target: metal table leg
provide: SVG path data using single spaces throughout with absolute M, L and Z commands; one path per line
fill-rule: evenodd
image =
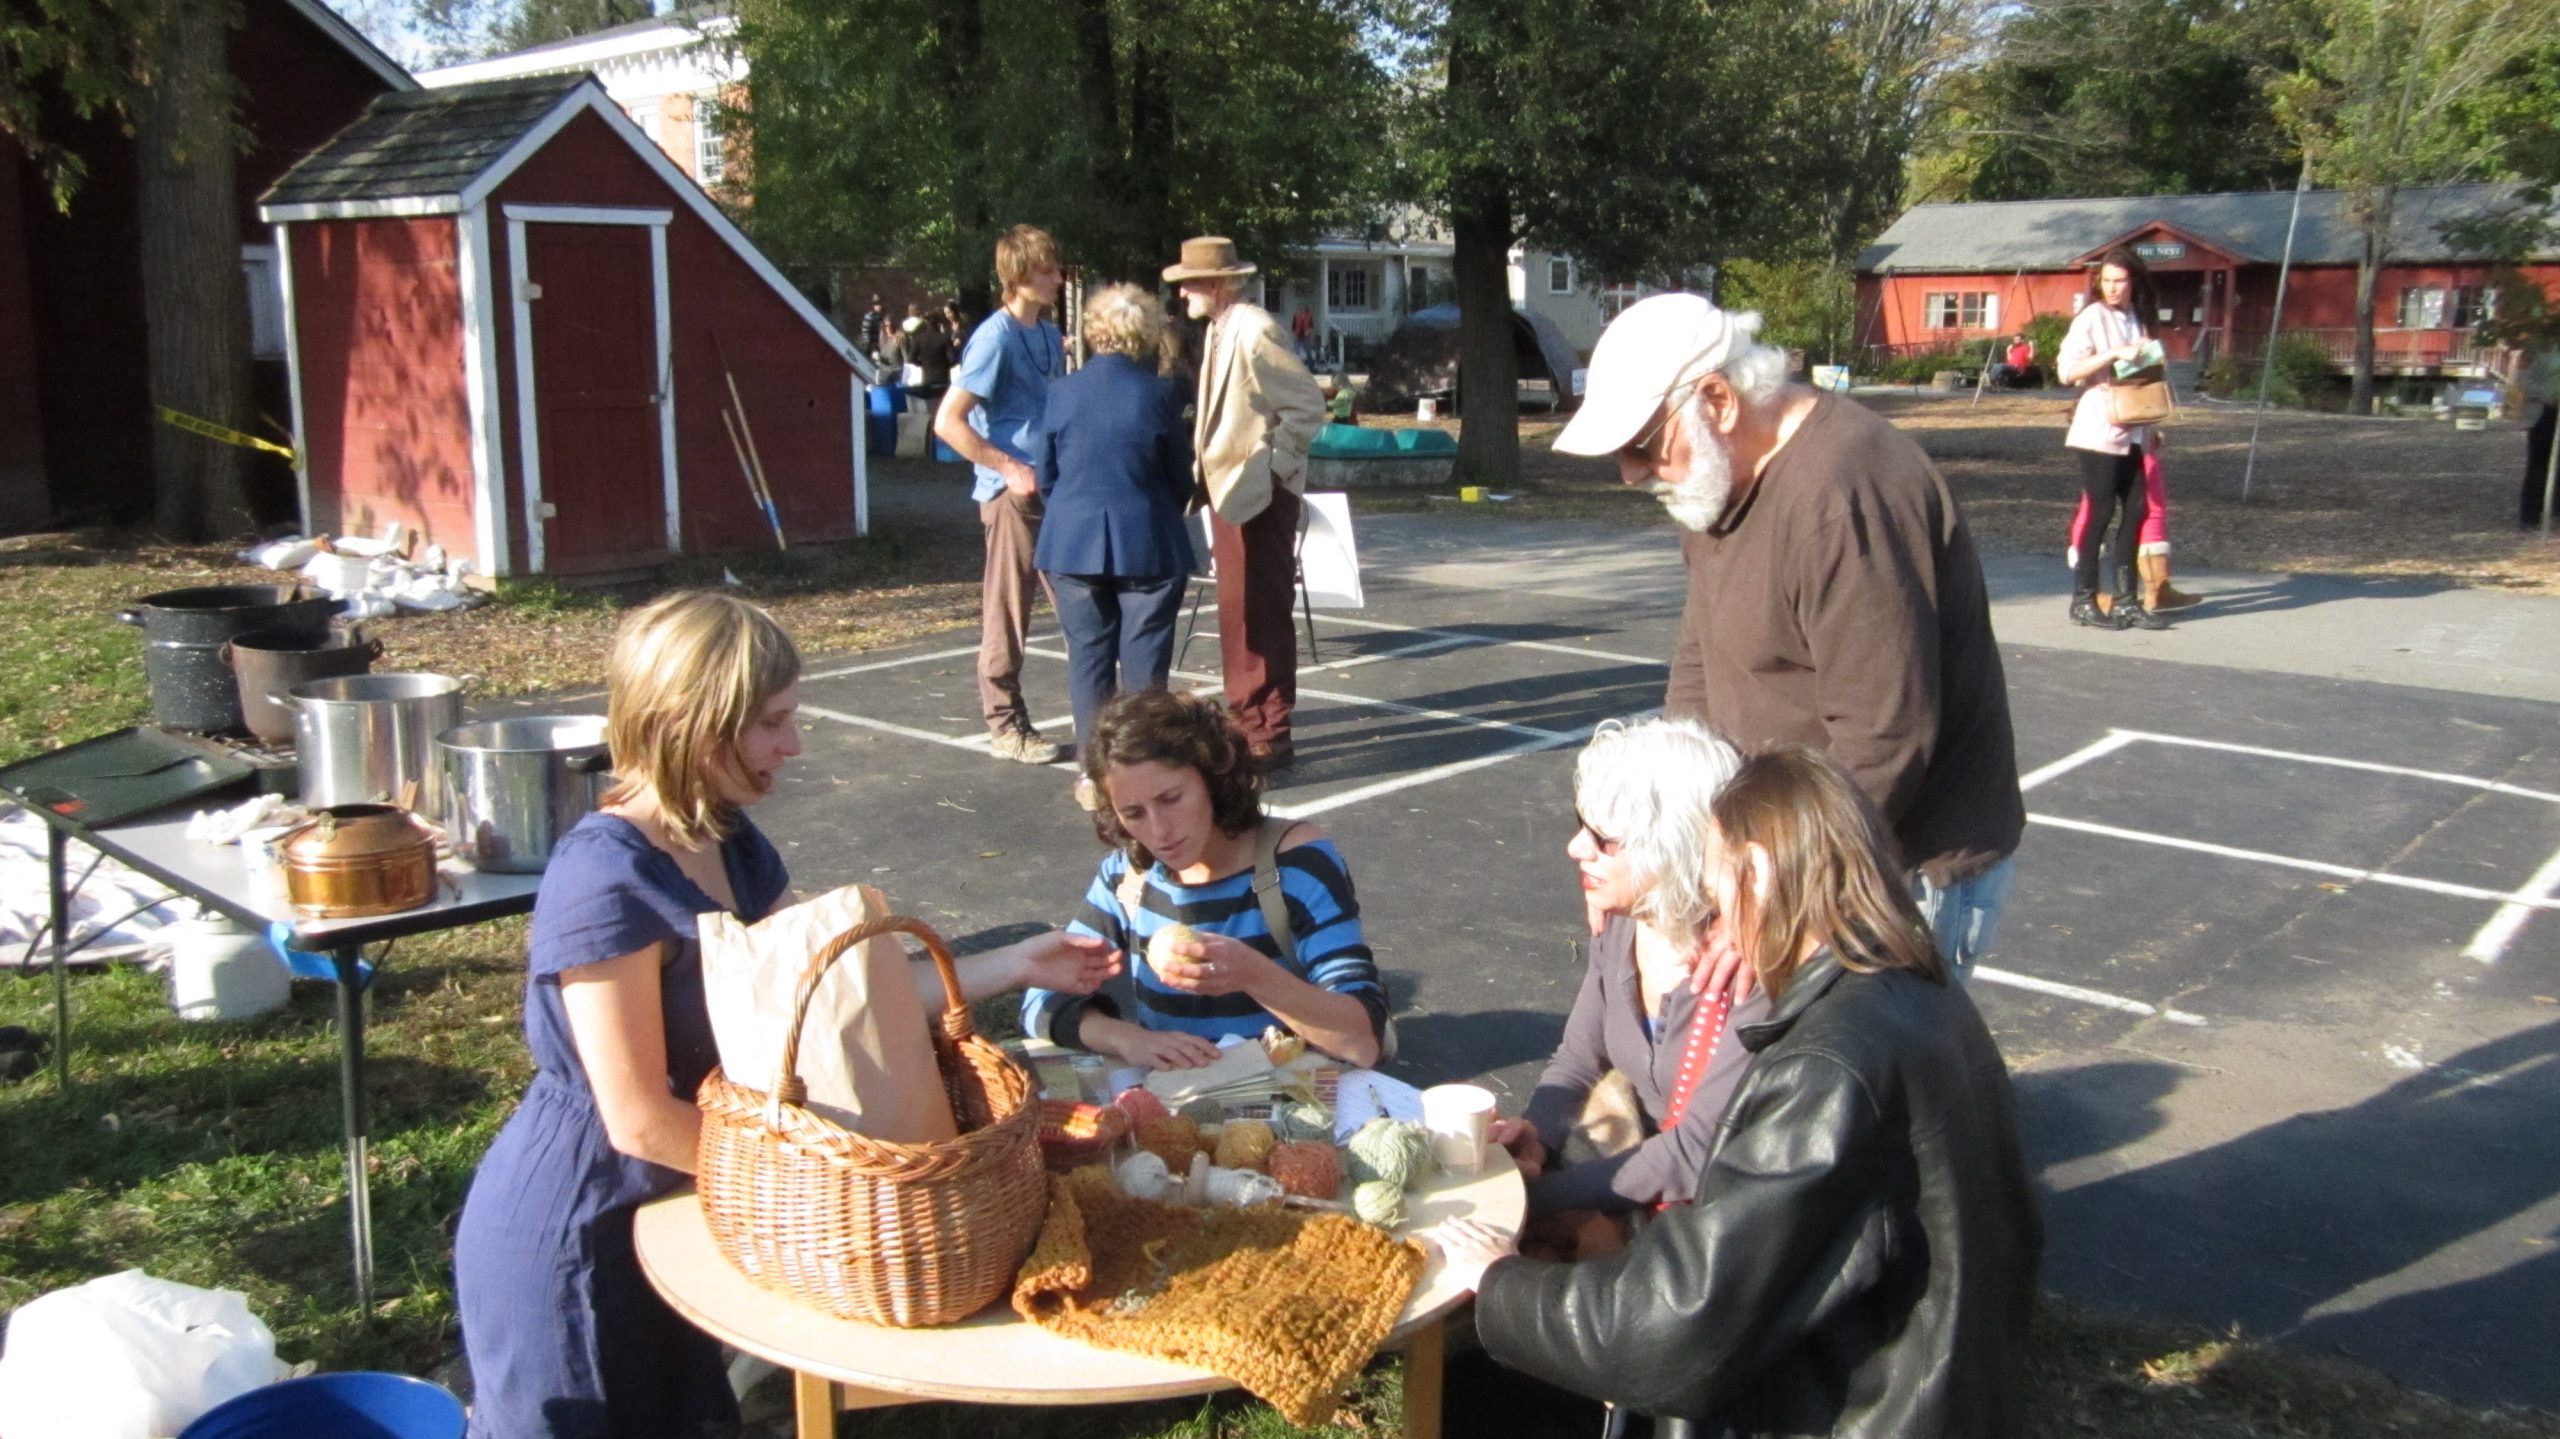
M 67 1091 L 69 1084 L 68 1059 L 70 1048 L 70 1030 L 67 981 L 69 913 L 70 906 L 65 884 L 68 837 L 61 828 L 47 825 L 51 945 L 55 1006 L 54 1063 L 58 1090 Z
M 364 1082 L 363 998 L 358 946 L 343 946 L 330 951 L 337 973 L 336 1018 L 342 1041 L 341 1066 L 342 1113 L 355 1290 L 359 1310 L 370 1316 L 374 1270 L 373 1242 L 369 1197 L 368 1154 L 369 1118 Z

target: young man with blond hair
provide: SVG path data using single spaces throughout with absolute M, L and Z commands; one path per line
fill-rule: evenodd
M 1039 736 L 1019 684 L 1036 573 L 1034 557 L 1043 505 L 1029 455 L 1050 384 L 1065 372 L 1064 337 L 1046 313 L 1055 307 L 1063 280 L 1058 247 L 1049 233 L 1028 225 L 1016 225 L 997 242 L 994 259 L 1003 297 L 999 308 L 974 330 L 937 412 L 934 429 L 938 437 L 975 467 L 974 491 L 986 539 L 978 681 L 992 756 L 1041 765 L 1061 758 L 1061 747 Z
M 1194 428 L 1197 473 L 1213 513 L 1212 534 L 1225 697 L 1260 770 L 1284 769 L 1294 762 L 1292 729 L 1295 689 L 1295 545 L 1302 508 L 1308 449 L 1325 421 L 1325 398 L 1275 318 L 1241 298 L 1245 279 L 1258 272 L 1224 236 L 1185 240 L 1178 263 L 1163 270 L 1164 281 L 1178 286 L 1190 318 L 1202 323 L 1198 397 Z

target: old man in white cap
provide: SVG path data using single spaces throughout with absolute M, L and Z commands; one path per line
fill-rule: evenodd
M 1273 316 L 1239 297 L 1256 266 L 1240 259 L 1234 242 L 1221 236 L 1185 240 L 1179 262 L 1163 270 L 1164 280 L 1179 287 L 1191 319 L 1203 322 L 1195 432 L 1196 470 L 1213 512 L 1212 544 L 1217 582 L 1223 680 L 1227 705 L 1245 735 L 1256 769 L 1286 769 L 1294 760 L 1292 725 L 1295 690 L 1295 550 L 1309 448 L 1326 418 L 1323 395 Z
M 1671 717 L 1699 719 L 1746 749 L 1791 742 L 1824 751 L 1860 784 L 1893 827 L 1950 970 L 1961 980 L 1992 941 L 2024 821 L 2007 695 L 1978 554 L 1949 486 L 1916 443 L 1854 400 L 1786 382 L 1784 352 L 1755 343 L 1759 316 L 1727 313 L 1695 294 L 1670 293 L 1631 305 L 1606 329 L 1591 360 L 1583 408 L 1554 442 L 1559 452 L 1616 459 L 1622 481 L 1651 490 L 1679 523 L 1689 591 L 1664 706 Z

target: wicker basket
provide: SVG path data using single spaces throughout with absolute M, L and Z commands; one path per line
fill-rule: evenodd
M 840 935 L 813 957 L 800 985 L 771 1096 L 732 1083 L 715 1067 L 697 1094 L 703 1118 L 696 1180 L 701 1204 L 717 1247 L 740 1271 L 762 1286 L 841 1318 L 905 1328 L 956 1322 L 1005 1295 L 1041 1229 L 1047 1202 L 1035 1086 L 1024 1068 L 974 1030 L 947 947 L 935 932 L 915 919 L 883 916 Z M 887 932 L 922 939 L 950 997 L 933 1039 L 939 1071 L 961 1133 L 950 1141 L 913 1145 L 870 1139 L 804 1109 L 805 1089 L 796 1071 L 800 1032 L 818 982 L 840 956 Z
M 1127 1113 L 1115 1107 L 1055 1099 L 1040 1100 L 1041 1123 L 1039 1141 L 1046 1166 L 1055 1172 L 1110 1159 L 1115 1146 L 1131 1132 Z

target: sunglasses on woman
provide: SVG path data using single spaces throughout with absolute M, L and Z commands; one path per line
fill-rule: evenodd
M 1592 823 L 1576 806 L 1573 813 L 1578 831 L 1589 834 L 1600 853 L 1614 856 L 1621 850 L 1623 839 L 1608 835 Z

